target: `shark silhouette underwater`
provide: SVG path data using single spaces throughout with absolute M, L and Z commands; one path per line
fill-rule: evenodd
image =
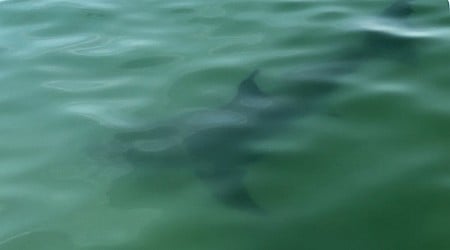
M 285 127 L 289 126 L 291 120 L 300 118 L 314 111 L 314 107 L 326 96 L 334 92 L 339 88 L 338 77 L 354 72 L 358 67 L 369 59 L 382 55 L 400 54 L 400 57 L 410 53 L 413 47 L 409 38 L 398 37 L 394 34 L 371 32 L 365 32 L 362 46 L 344 54 L 314 74 L 314 77 L 304 76 L 290 81 L 283 85 L 283 91 L 276 95 L 263 92 L 255 81 L 259 71 L 257 69 L 240 82 L 236 95 L 230 102 L 216 109 L 193 112 L 184 114 L 180 117 L 166 122 L 157 123 L 149 127 L 120 132 L 115 135 L 116 142 L 122 145 L 124 158 L 133 165 L 147 167 L 169 167 L 186 165 L 176 154 L 171 154 L 173 147 L 183 147 L 194 163 L 194 169 L 196 176 L 208 186 L 215 197 L 223 203 L 232 207 L 244 210 L 259 211 L 263 210 L 253 198 L 245 184 L 245 166 L 257 161 L 262 156 L 248 148 L 250 144 L 258 140 L 283 131 Z M 408 16 L 413 12 L 409 0 L 400 0 L 395 2 L 383 11 L 382 16 L 395 22 Z M 151 149 L 136 145 L 139 140 L 151 145 L 160 145 Z

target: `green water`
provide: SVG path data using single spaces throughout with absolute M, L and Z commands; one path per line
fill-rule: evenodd
M 450 76 L 447 69 L 450 58 L 450 19 L 446 1 L 412 1 L 415 12 L 408 18 L 388 21 L 379 15 L 391 1 L 168 1 L 158 0 L 114 1 L 94 0 L 90 1 L 4 0 L 0 2 L 0 201 L 0 250 L 79 250 L 148 249 L 163 250 L 186 249 L 199 250 L 262 249 L 349 250 L 450 249 Z M 304 116 L 295 117 L 284 127 L 250 142 L 248 153 L 258 152 L 262 159 L 238 167 L 246 170 L 244 186 L 264 213 L 244 210 L 221 201 L 195 173 L 196 163 L 182 147 L 169 147 L 169 156 L 140 167 L 126 159 L 126 145 L 121 145 L 114 138 L 121 133 L 200 110 L 214 110 L 232 99 L 240 82 L 255 69 L 261 70 L 256 80 L 265 93 L 276 93 L 285 80 L 308 71 L 311 66 L 324 64 L 360 46 L 373 55 L 362 60 L 347 73 L 335 75 L 338 90 L 319 99 L 319 106 Z M 399 37 L 415 45 L 406 48 L 387 39 L 380 39 L 366 47 L 364 38 L 369 32 Z M 180 138 L 160 139 L 155 147 L 164 148 Z M 224 150 L 223 161 L 229 157 Z

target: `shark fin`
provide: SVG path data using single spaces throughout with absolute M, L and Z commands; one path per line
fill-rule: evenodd
M 244 175 L 243 170 L 239 168 L 235 168 L 221 164 L 217 164 L 214 167 L 206 169 L 197 169 L 196 175 L 210 188 L 212 193 L 215 198 L 227 206 L 241 210 L 250 211 L 256 213 L 264 213 L 263 209 L 258 205 L 251 195 L 244 182 Z
M 401 18 L 409 16 L 413 13 L 414 13 L 414 9 L 412 7 L 410 3 L 413 0 L 397 0 L 383 11 L 382 15 L 389 18 Z
M 264 94 L 257 85 L 254 79 L 259 72 L 259 70 L 255 70 L 245 79 L 240 83 L 237 95 L 237 97 L 248 96 L 260 96 L 264 95 Z

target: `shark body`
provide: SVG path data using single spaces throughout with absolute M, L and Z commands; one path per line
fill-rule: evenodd
M 244 181 L 246 170 L 244 166 L 257 160 L 262 156 L 251 152 L 248 147 L 250 143 L 284 130 L 292 120 L 309 114 L 316 103 L 339 88 L 336 78 L 354 72 L 363 63 L 369 59 L 384 53 L 391 54 L 396 50 L 406 48 L 411 49 L 410 41 L 391 34 L 380 34 L 376 32 L 368 32 L 363 40 L 363 47 L 345 53 L 339 58 L 311 76 L 304 76 L 286 83 L 282 92 L 276 95 L 265 93 L 260 90 L 256 81 L 258 70 L 254 71 L 240 83 L 235 97 L 228 103 L 216 109 L 189 113 L 180 118 L 145 129 L 121 132 L 116 135 L 116 139 L 122 144 L 127 145 L 125 155 L 127 160 L 133 164 L 153 165 L 153 161 L 158 158 L 162 159 L 161 164 L 178 166 L 183 165 L 183 160 L 177 161 L 179 157 L 171 155 L 163 159 L 160 152 L 170 150 L 173 145 L 151 152 L 134 146 L 133 142 L 140 140 L 172 141 L 177 145 L 184 148 L 194 163 L 198 163 L 194 170 L 197 176 L 209 186 L 214 196 L 219 200 L 228 205 L 239 209 L 255 211 L 262 211 L 261 207 L 252 197 L 246 186 Z M 408 17 L 412 12 L 410 1 L 400 0 L 395 2 L 383 11 L 382 16 L 393 19 Z

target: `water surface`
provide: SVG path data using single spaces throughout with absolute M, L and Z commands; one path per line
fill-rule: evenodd
M 187 249 L 278 249 L 449 249 L 450 201 L 450 94 L 448 66 L 450 59 L 450 36 L 448 8 L 445 1 L 412 1 L 415 12 L 407 19 L 390 20 L 378 14 L 392 1 L 180 1 L 93 1 L 0 0 L 0 132 L 0 249 L 19 250 Z M 295 117 L 288 126 L 249 143 L 247 152 L 262 155 L 260 160 L 236 166 L 246 169 L 245 185 L 252 197 L 265 212 L 261 214 L 243 210 L 223 203 L 211 194 L 210 187 L 200 180 L 193 169 L 197 164 L 182 147 L 177 147 L 180 137 L 162 136 L 155 142 L 133 142 L 161 157 L 151 164 L 136 164 L 125 157 L 126 147 L 115 140 L 116 135 L 136 128 L 174 119 L 199 110 L 214 110 L 232 99 L 240 82 L 255 69 L 261 70 L 256 80 L 265 93 L 277 93 L 282 83 L 308 76 L 309 72 L 320 72 L 319 77 L 332 78 L 340 87 L 318 100 L 319 105 L 304 116 Z M 371 55 L 351 66 L 353 70 L 340 74 L 314 70 L 362 47 Z M 193 120 L 202 124 L 237 122 L 239 117 L 225 115 Z M 377 42 L 364 47 L 367 34 L 382 34 Z M 394 37 L 414 45 L 390 44 L 393 40 L 382 37 Z M 183 127 L 185 135 L 191 133 L 190 127 Z

